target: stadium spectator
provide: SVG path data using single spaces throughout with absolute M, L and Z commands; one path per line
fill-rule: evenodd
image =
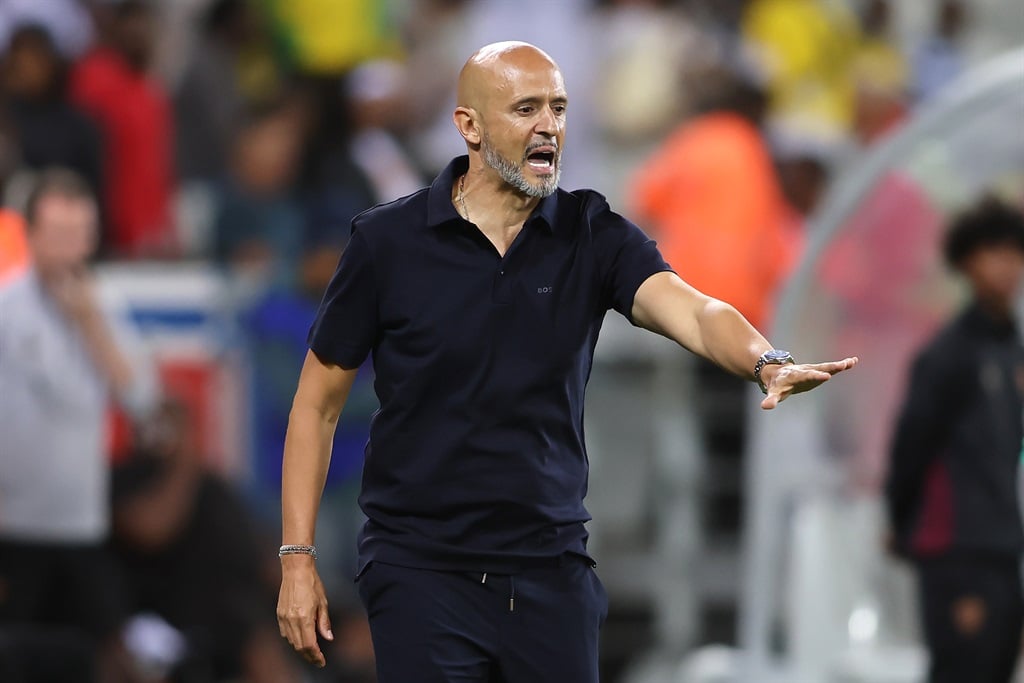
M 70 99 L 96 120 L 103 136 L 105 167 L 104 206 L 110 229 L 108 244 L 112 255 L 124 257 L 164 256 L 175 253 L 176 247 L 170 208 L 173 173 L 173 120 L 168 97 L 162 85 L 147 73 L 156 35 L 152 7 L 142 0 L 125 0 L 115 6 L 104 41 L 74 66 L 70 80 Z
M 902 52 L 895 47 L 890 36 L 890 5 L 883 0 L 874 0 L 866 6 L 864 18 L 864 33 L 855 53 L 851 68 L 851 82 L 853 89 L 853 109 L 852 132 L 856 141 L 865 146 L 874 142 L 889 133 L 905 119 L 907 113 L 908 95 L 910 80 L 909 68 Z
M 912 58 L 914 80 L 913 85 L 913 95 L 919 101 L 924 101 L 932 97 L 964 70 L 967 61 L 962 49 L 961 40 L 969 19 L 966 4 L 959 0 L 943 0 L 939 6 L 933 31 L 913 53 Z
M 240 499 L 226 482 L 204 469 L 200 457 L 189 448 L 189 417 L 184 406 L 167 401 L 155 416 L 141 425 L 136 452 L 113 470 L 113 547 L 123 575 L 127 606 L 135 614 L 157 615 L 182 635 L 186 645 L 171 671 L 175 683 L 209 683 L 228 680 L 250 683 L 289 683 L 297 680 L 297 673 L 286 659 L 272 620 L 274 565 L 266 561 L 269 537 L 263 538 Z
M 39 25 L 25 25 L 14 30 L 2 62 L 2 80 L 0 84 L 0 105 L 4 110 L 19 144 L 21 166 L 32 171 L 54 166 L 69 168 L 84 177 L 96 194 L 102 194 L 102 178 L 101 143 L 98 129 L 85 114 L 68 102 L 66 95 L 66 64 L 56 49 L 48 32 Z
M 177 173 L 182 181 L 213 181 L 223 176 L 230 156 L 230 145 L 246 109 L 254 104 L 280 95 L 280 85 L 276 68 L 258 46 L 263 39 L 261 18 L 248 0 L 217 0 L 210 4 L 203 17 L 200 36 L 186 63 L 181 81 L 174 95 Z M 255 60 L 259 66 L 250 64 Z
M 626 199 L 624 190 L 628 185 L 628 178 L 682 118 L 692 113 L 694 102 L 688 78 L 690 74 L 703 71 L 711 64 L 716 64 L 721 53 L 717 46 L 676 3 L 663 0 L 600 0 L 592 20 L 594 34 L 600 36 L 594 80 L 594 97 L 599 106 L 593 107 L 596 132 L 593 143 L 599 152 L 599 163 L 589 170 L 589 183 L 606 188 L 609 201 L 613 204 Z
M 703 113 L 681 124 L 640 169 L 634 180 L 632 202 L 635 215 L 657 235 L 661 252 L 676 271 L 697 289 L 731 302 L 755 327 L 767 323 L 773 295 L 793 261 L 792 245 L 787 241 L 785 204 L 768 146 L 760 130 L 765 112 L 764 94 L 755 86 L 716 68 L 706 75 Z
M 21 275 L 29 265 L 30 254 L 22 217 L 15 212 L 7 209 L 0 209 L 0 287 L 8 281 Z
M 278 286 L 294 286 L 295 273 L 303 240 L 304 222 L 302 207 L 295 190 L 303 130 L 302 112 L 293 102 L 282 100 L 256 107 L 248 113 L 234 139 L 228 175 L 217 185 L 213 243 L 214 257 L 250 284 Z
M 0 207 L 0 288 L 11 279 L 19 276 L 29 266 L 30 254 L 26 236 L 23 218 L 20 214 L 12 210 Z M 0 198 L 6 193 L 7 183 L 20 161 L 20 151 L 17 138 L 4 112 L 0 109 Z
M 843 331 L 836 335 L 850 348 L 871 348 L 881 350 L 864 365 L 864 372 L 851 375 L 848 391 L 834 398 L 847 419 L 836 425 L 835 431 L 843 447 L 848 479 L 861 491 L 878 491 L 884 478 L 889 426 L 869 416 L 896 412 L 902 386 L 902 371 L 925 339 L 937 329 L 949 312 L 934 293 L 943 275 L 933 256 L 941 242 L 942 218 L 939 205 L 915 175 L 897 167 L 882 174 L 846 218 L 843 226 L 819 258 L 816 276 L 821 287 L 837 297 L 838 324 Z
M 806 223 L 824 199 L 831 176 L 841 165 L 842 158 L 848 151 L 848 143 L 845 131 L 817 120 L 795 117 L 790 119 L 778 118 L 770 121 L 766 130 L 766 135 L 776 167 L 781 190 L 791 214 L 791 226 L 798 233 L 792 237 L 796 246 L 804 243 Z M 797 246 L 796 253 L 802 253 L 802 246 Z
M 99 301 L 86 264 L 97 243 L 97 207 L 85 180 L 65 169 L 44 172 L 29 198 L 26 213 L 32 268 L 0 289 L 0 432 L 3 436 L 0 481 L 0 659 L 26 681 L 78 682 L 132 680 L 119 632 L 125 615 L 111 561 L 103 548 L 109 528 L 108 469 L 104 431 L 108 398 L 112 393 L 133 416 L 143 417 L 154 403 L 157 390 L 152 371 L 131 339 L 130 329 Z
M 389 202 L 413 191 L 421 185 L 422 178 L 416 165 L 396 133 L 403 123 L 403 88 L 406 82 L 406 72 L 401 63 L 378 60 L 357 66 L 342 79 L 318 79 L 310 83 L 314 108 L 311 126 L 306 137 L 303 184 L 305 191 L 308 231 L 317 235 L 332 233 L 336 242 L 347 237 L 351 220 L 357 214 L 379 203 Z
M 281 43 L 285 45 L 291 66 L 299 73 L 318 76 L 336 76 L 366 60 L 397 54 L 400 48 L 391 12 L 386 11 L 378 0 L 349 0 L 343 3 L 332 0 L 305 0 L 301 3 L 290 0 L 267 0 L 264 4 L 272 16 Z
M 768 324 L 776 292 L 794 264 L 802 241 L 780 187 L 770 150 L 761 129 L 766 103 L 763 91 L 718 68 L 709 70 L 701 81 L 702 112 L 681 124 L 634 178 L 632 203 L 640 224 L 650 227 L 668 264 L 683 278 L 699 290 L 728 301 L 756 326 Z M 698 393 L 718 399 L 698 402 L 696 411 L 707 452 L 744 453 L 746 431 L 745 382 L 704 359 L 696 359 L 695 378 Z
M 405 60 L 408 77 L 405 89 L 407 103 L 404 107 L 406 119 L 406 134 L 420 164 L 428 172 L 435 172 L 447 163 L 451 149 L 450 132 L 450 104 L 454 96 L 453 83 L 463 62 L 462 49 L 470 23 L 473 0 L 425 0 L 414 4 L 401 26 L 405 51 Z
M 350 156 L 368 182 L 373 194 L 374 203 L 386 203 L 416 191 L 422 186 L 423 179 L 395 133 L 402 123 L 403 86 L 407 81 L 404 65 L 395 61 L 378 60 L 363 63 L 347 74 L 345 81 L 345 98 L 348 103 L 352 125 L 352 133 L 349 149 Z
M 90 47 L 94 38 L 94 29 L 90 14 L 92 2 L 83 2 L 79 0 L 47 0 L 43 2 L 36 0 L 5 0 L 0 5 L 0 51 L 5 49 L 11 36 L 19 26 L 30 24 L 41 26 L 53 37 L 55 44 L 62 57 L 73 60 Z
M 884 70 L 888 78 L 897 82 L 905 88 L 909 82 L 909 66 L 901 50 L 897 47 L 892 26 L 892 8 L 889 0 L 870 0 L 865 6 L 862 14 L 861 25 L 862 29 L 861 36 L 854 58 L 854 68 L 856 72 L 858 62 L 869 62 L 872 66 L 873 73 L 879 75 Z
M 848 3 L 813 0 L 752 0 L 744 7 L 741 26 L 745 47 L 752 52 L 759 69 L 764 74 L 771 97 L 771 111 L 773 116 L 820 118 L 830 125 L 847 129 L 852 119 L 852 97 L 850 70 L 859 39 L 859 25 Z
M 892 444 L 886 493 L 894 549 L 913 559 L 919 580 L 923 631 L 931 656 L 930 683 L 1010 683 L 1020 647 L 1024 610 L 1020 573 L 1024 543 L 1018 487 L 1024 411 L 1024 352 L 1014 311 L 1024 272 L 1024 214 L 989 197 L 954 221 L 946 236 L 945 254 L 948 264 L 966 277 L 972 296 L 965 310 L 936 335 L 916 357 Z

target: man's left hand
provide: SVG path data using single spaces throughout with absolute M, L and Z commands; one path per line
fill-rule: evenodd
M 858 357 L 851 357 L 838 361 L 810 364 L 768 365 L 762 369 L 761 376 L 767 389 L 767 396 L 761 403 L 761 409 L 770 410 L 791 395 L 809 391 L 827 381 L 834 375 L 854 367 L 858 362 Z

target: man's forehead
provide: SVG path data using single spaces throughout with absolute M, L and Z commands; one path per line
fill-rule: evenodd
M 562 75 L 557 66 L 551 63 L 544 63 L 539 65 L 529 67 L 523 65 L 509 64 L 497 72 L 492 82 L 496 90 L 513 98 L 540 96 L 567 99 L 567 93 Z
M 477 107 L 485 106 L 488 101 L 511 99 L 516 100 L 526 98 L 567 98 L 562 75 L 557 65 L 551 57 L 535 46 L 520 42 L 504 42 L 484 46 L 469 59 L 460 74 L 458 96 L 460 105 Z

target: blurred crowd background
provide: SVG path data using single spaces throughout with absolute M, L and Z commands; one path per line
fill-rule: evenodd
M 823 209 L 840 181 L 975 68 L 1023 43 L 1024 8 L 1010 0 L 329 0 L 0 0 L 0 289 L 32 267 L 23 218 L 35 181 L 56 167 L 76 172 L 97 197 L 100 230 L 95 265 L 100 291 L 115 295 L 157 372 L 160 399 L 143 417 L 112 406 L 109 419 L 110 543 L 130 619 L 123 624 L 123 644 L 135 673 L 111 673 L 111 681 L 373 681 L 372 647 L 351 583 L 361 454 L 373 410 L 372 367 L 365 368 L 339 426 L 318 535 L 320 570 L 331 592 L 336 637 L 324 672 L 307 669 L 279 642 L 275 621 L 280 462 L 285 426 L 312 316 L 346 242 L 353 215 L 426 185 L 464 145 L 450 122 L 458 69 L 477 47 L 496 40 L 525 39 L 550 53 L 562 68 L 571 100 L 562 187 L 593 187 L 658 240 L 667 259 L 692 285 L 732 303 L 763 330 L 772 332 L 786 286 L 815 243 Z M 748 387 L 704 364 L 666 354 L 613 325 L 595 363 L 591 405 L 593 543 L 612 598 L 602 662 L 606 681 L 691 680 L 656 677 L 707 645 L 735 646 L 741 641 L 742 538 L 751 490 L 743 476 L 749 446 Z M 862 429 L 881 410 L 891 416 L 900 397 L 900 364 L 949 309 L 939 305 L 899 309 L 876 304 L 901 287 L 918 286 L 939 258 L 937 236 L 945 216 L 972 197 L 955 189 L 940 202 L 908 174 L 892 173 L 858 202 L 859 227 L 826 251 L 806 288 L 823 287 L 848 304 L 838 316 L 809 307 L 855 353 L 883 338 L 893 352 L 889 363 L 863 372 L 860 383 L 878 390 L 874 403 L 841 405 L 858 437 L 840 434 L 855 455 L 844 476 L 850 490 L 878 492 L 889 423 Z M 1021 206 L 1024 164 L 989 187 Z M 25 624 L 0 624 L 0 656 L 22 647 Z M 918 315 L 912 335 L 892 333 L 886 317 Z M 730 669 L 710 653 L 703 666 L 725 677 Z M 1022 135 L 1018 120 L 994 135 Z M 4 478 L 4 435 L 0 433 L 0 479 Z M 65 416 L 56 411 L 48 420 L 59 431 Z

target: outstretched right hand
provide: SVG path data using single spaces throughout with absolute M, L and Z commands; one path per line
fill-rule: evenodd
M 277 617 L 281 635 L 309 662 L 321 668 L 325 666 L 326 661 L 317 641 L 317 632 L 328 641 L 334 641 L 328 614 L 328 605 L 323 585 L 312 557 L 298 554 L 281 557 L 282 580 L 277 609 Z

